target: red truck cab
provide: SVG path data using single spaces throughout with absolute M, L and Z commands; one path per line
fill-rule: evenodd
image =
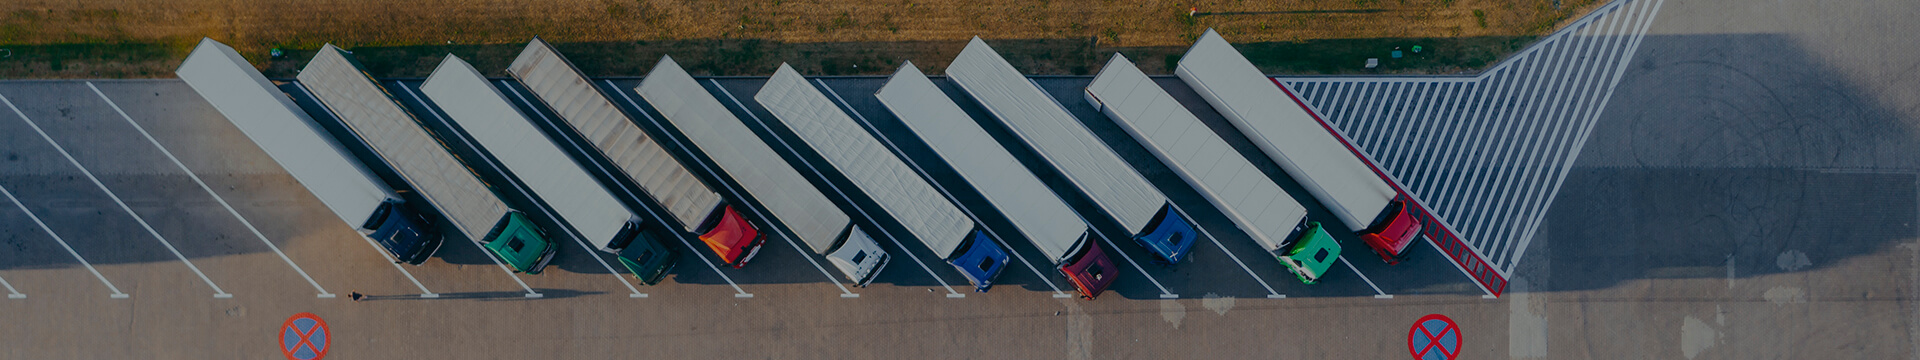
M 1407 258 L 1408 253 L 1407 248 L 1420 233 L 1423 227 L 1418 218 L 1414 216 L 1405 199 L 1397 199 L 1390 204 L 1386 212 L 1386 217 L 1359 235 L 1368 246 L 1389 265 L 1396 264 Z
M 741 216 L 730 206 L 720 206 L 701 228 L 705 231 L 698 237 L 717 255 L 728 264 L 735 268 L 741 268 L 759 251 L 765 241 L 765 234 Z
M 1074 287 L 1080 292 L 1083 299 L 1093 300 L 1114 282 L 1117 277 L 1117 267 L 1100 246 L 1083 234 L 1081 242 L 1084 246 L 1077 252 L 1060 263 L 1059 269 L 1065 277 L 1069 279 Z

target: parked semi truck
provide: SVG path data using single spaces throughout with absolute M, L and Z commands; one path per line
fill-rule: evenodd
M 544 201 L 574 234 L 594 243 L 599 249 L 616 255 L 617 260 L 646 285 L 658 284 L 677 261 L 677 252 L 666 246 L 643 228 L 644 220 L 628 208 L 579 164 L 573 161 L 560 146 L 548 138 L 495 87 L 468 63 L 450 53 L 421 85 L 419 90 L 477 142 L 482 151 L 490 154 L 502 164 L 510 176 L 517 178 L 539 199 Z
M 333 139 L 286 95 L 229 46 L 204 38 L 176 71 L 177 75 L 342 220 L 389 252 L 396 262 L 419 264 L 434 254 L 444 241 L 426 217 L 404 205 L 403 200 Z
M 1217 33 L 1209 29 L 1181 59 L 1174 73 L 1307 190 L 1389 264 L 1397 263 L 1407 255 L 1407 247 L 1421 231 L 1422 225 L 1414 215 L 1407 198 L 1401 194 L 1334 128 L 1321 123 L 1305 107 L 1281 89 L 1280 84 L 1264 75 Z
M 1133 234 L 1132 239 L 1155 255 L 1157 261 L 1167 264 L 1176 264 L 1188 254 L 1198 236 L 1191 221 L 1159 191 L 1155 188 L 1047 93 L 1021 74 L 979 38 L 975 37 L 945 70 L 950 79 L 972 97 L 1078 188 L 1082 190 L 1104 211 Z
M 966 214 L 863 128 L 790 66 L 783 64 L 753 98 L 763 107 L 905 228 L 935 253 L 946 258 L 976 285 L 976 291 L 986 291 L 1007 263 L 1008 254 Z
M 740 269 L 765 243 L 766 237 L 761 228 L 746 220 L 737 210 L 691 172 L 638 126 L 566 59 L 545 41 L 535 37 L 509 67 L 507 72 L 524 84 L 535 97 L 555 112 L 571 130 L 592 145 L 594 152 L 603 157 L 671 214 L 680 225 L 680 230 L 696 235 L 725 263 Z
M 1055 264 L 1057 270 L 1070 281 L 1086 300 L 1093 300 L 1118 277 L 1117 267 L 1093 238 L 1096 234 L 1070 207 L 996 141 L 928 78 L 910 62 L 903 62 L 902 66 L 875 94 L 876 98 L 997 209 Z M 782 75 L 776 74 L 769 86 Z
M 1085 89 L 1085 100 L 1110 118 L 1219 210 L 1241 230 L 1257 242 L 1305 283 L 1316 283 L 1340 255 L 1340 246 L 1319 224 L 1308 220 L 1306 209 L 1208 127 L 1125 57 L 1117 52 Z
M 492 253 L 516 272 L 539 274 L 551 261 L 558 249 L 546 233 L 520 212 L 508 206 L 440 141 L 432 135 L 355 61 L 343 50 L 326 43 L 297 77 L 303 87 L 444 216 L 454 228 Z
M 859 284 L 869 283 L 890 258 L 866 232 L 851 223 L 851 219 L 751 130 L 669 57 L 664 57 L 635 90 L 693 143 L 689 151 L 697 150 L 704 153 L 726 174 L 733 179 L 794 233 L 816 251 L 825 254 L 844 273 Z

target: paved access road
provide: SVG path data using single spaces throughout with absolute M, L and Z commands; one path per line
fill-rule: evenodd
M 1389 268 L 1361 260 L 1358 273 L 1338 273 L 1311 288 L 1290 282 L 1274 263 L 1253 258 L 1246 240 L 1218 231 L 1224 247 L 1197 246 L 1192 264 L 1123 273 L 1113 292 L 1094 302 L 1052 298 L 1040 274 L 1015 266 L 993 292 L 949 300 L 939 282 L 958 283 L 957 275 L 933 262 L 929 272 L 898 258 L 876 284 L 847 299 L 798 253 L 775 242 L 747 269 L 714 269 L 684 261 L 665 285 L 641 288 L 647 298 L 630 298 L 584 250 L 568 245 L 549 274 L 520 277 L 546 297 L 529 300 L 475 248 L 450 245 L 428 264 L 394 269 L 332 216 L 179 81 L 93 81 L 17 81 L 0 83 L 0 93 L 21 110 L 0 110 L 0 183 L 61 238 L 57 241 L 10 201 L 0 205 L 0 280 L 23 297 L 0 302 L 0 358 L 275 358 L 281 321 L 300 311 L 324 316 L 334 332 L 332 358 L 494 357 L 1005 358 L 1399 358 L 1406 355 L 1406 329 L 1424 314 L 1444 313 L 1460 323 L 1464 358 L 1614 359 L 1915 358 L 1920 331 L 1920 229 L 1920 58 L 1906 38 L 1920 9 L 1899 1 L 1667 1 L 1520 262 L 1504 299 L 1487 299 L 1428 247 L 1411 263 Z M 861 94 L 878 85 L 875 80 L 838 79 L 825 82 L 891 140 L 904 130 Z M 1039 81 L 1105 140 L 1126 139 L 1110 122 L 1085 113 L 1072 77 Z M 1115 147 L 1172 197 L 1194 210 L 1204 204 L 1137 148 Z M 286 255 L 283 259 L 154 147 L 125 118 L 139 124 Z M 743 98 L 740 114 L 766 115 L 744 98 L 759 87 L 757 79 L 714 79 L 707 90 Z M 1234 252 L 1287 299 L 1275 299 L 1221 253 Z M 115 195 L 109 196 L 20 117 L 29 118 Z M 365 303 L 316 296 L 356 291 L 376 295 Z M 1182 298 L 1162 301 L 1145 276 L 1156 279 Z M 980 210 L 979 197 L 954 189 L 963 206 Z M 1360 272 L 1373 279 L 1390 300 L 1354 280 Z M 423 300 L 407 274 L 443 298 Z M 831 172 L 808 176 L 817 183 L 847 184 Z M 931 161 L 909 141 L 901 141 L 911 159 Z M 1209 229 L 1226 229 L 1216 216 L 1196 214 Z M 872 208 L 865 198 L 850 194 L 841 205 Z M 937 166 L 927 166 L 941 184 L 957 184 Z M 775 124 L 762 137 L 794 139 Z M 604 89 L 630 89 L 634 81 L 613 79 Z M 1007 225 L 991 213 L 980 215 L 990 227 Z M 890 227 L 888 220 L 856 216 L 856 221 Z M 884 246 L 931 262 L 930 254 Z M 1006 239 L 1032 259 L 1031 247 Z M 530 199 L 502 191 L 519 206 Z M 648 131 L 669 130 L 641 118 Z M 147 231 L 119 203 L 153 227 Z

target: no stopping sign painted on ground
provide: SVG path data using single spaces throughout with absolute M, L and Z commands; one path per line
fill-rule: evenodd
M 1408 335 L 1408 348 L 1413 359 L 1420 360 L 1455 360 L 1460 353 L 1462 343 L 1460 330 L 1453 320 L 1446 316 L 1438 314 L 1429 314 L 1416 321 L 1410 329 Z
M 324 358 L 330 346 L 331 335 L 325 322 L 316 315 L 303 312 L 292 316 L 284 322 L 279 334 L 281 351 L 289 360 L 319 360 Z

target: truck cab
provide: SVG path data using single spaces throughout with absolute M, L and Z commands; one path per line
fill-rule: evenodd
M 650 232 L 646 231 L 638 226 L 629 226 L 631 233 L 630 241 L 615 255 L 619 262 L 632 273 L 641 282 L 646 285 L 655 285 L 662 281 L 670 269 L 677 265 L 678 257 L 678 252 L 665 246 Z M 627 238 L 628 229 L 623 229 L 621 238 Z
M 840 242 L 825 257 L 839 270 L 858 286 L 863 287 L 871 283 L 890 260 L 890 255 L 857 225 L 853 225 L 843 232 Z
M 1408 255 L 1407 248 L 1423 229 L 1423 225 L 1413 213 L 1403 198 L 1392 202 L 1377 222 L 1358 236 L 1384 261 L 1390 265 L 1396 264 L 1406 259 Z
M 765 234 L 739 214 L 729 205 L 723 205 L 715 210 L 715 214 L 708 216 L 706 223 L 699 227 L 700 238 L 717 255 L 725 262 L 735 268 L 741 268 L 755 256 L 765 242 Z
M 1192 223 L 1185 219 L 1169 204 L 1163 206 L 1150 222 L 1145 231 L 1133 237 L 1136 243 L 1145 248 L 1154 255 L 1153 261 L 1162 265 L 1171 265 L 1179 263 L 1189 252 L 1197 237 L 1197 232 Z
M 1059 270 L 1073 285 L 1081 294 L 1082 299 L 1093 300 L 1114 282 L 1118 275 L 1117 268 L 1114 263 L 1100 246 L 1089 238 L 1090 233 L 1082 235 L 1080 242 L 1081 248 L 1072 255 L 1060 262 Z
M 360 228 L 372 230 L 366 235 L 391 253 L 397 262 L 419 265 L 434 254 L 443 243 L 443 236 L 432 227 L 432 223 L 424 216 L 408 208 L 399 200 L 389 200 L 380 204 Z
M 522 213 L 514 210 L 501 220 L 483 241 L 483 246 L 516 272 L 523 272 L 529 274 L 539 274 L 551 262 L 557 251 L 557 246 Z
M 1289 244 L 1283 245 L 1275 253 L 1276 258 L 1288 267 L 1290 271 L 1304 284 L 1314 284 L 1323 276 L 1340 255 L 1341 248 L 1336 239 L 1327 233 L 1320 223 L 1308 221 L 1296 228 Z
M 1008 253 L 1002 249 L 982 231 L 975 229 L 958 248 L 962 250 L 947 261 L 957 268 L 976 287 L 975 292 L 985 292 L 989 290 L 994 280 L 1001 274 L 1008 263 L 1009 257 Z

